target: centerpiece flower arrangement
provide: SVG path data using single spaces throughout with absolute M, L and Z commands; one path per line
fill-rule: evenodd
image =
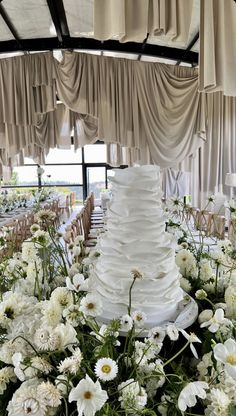
M 195 247 L 185 241 L 179 245 L 176 260 L 182 275 L 181 284 L 185 291 L 194 296 L 199 306 L 199 316 L 193 327 L 186 330 L 178 328 L 172 321 L 163 327 L 155 327 L 143 335 L 146 317 L 142 310 L 132 311 L 132 290 L 138 279 L 146 279 L 142 271 L 134 269 L 130 271 L 133 278 L 129 293 L 130 304 L 125 315 L 107 325 L 100 324 L 98 319 L 102 309 L 102 302 L 91 290 L 89 274 L 97 255 L 96 248 L 86 249 L 82 236 L 75 237 L 66 251 L 60 240 L 61 236 L 53 226 L 54 216 L 50 211 L 40 210 L 35 217 L 36 223 L 31 227 L 32 237 L 23 243 L 22 251 L 3 261 L 0 266 L 1 293 L 0 310 L 0 414 L 12 416 L 32 415 L 37 416 L 84 416 L 154 415 L 168 416 L 189 415 L 232 416 L 236 414 L 236 302 L 236 252 L 228 241 L 220 242 L 213 253 L 199 253 Z M 128 336 L 119 336 L 125 332 Z

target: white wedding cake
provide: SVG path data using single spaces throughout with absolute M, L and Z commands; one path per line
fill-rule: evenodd
M 180 287 L 179 280 L 179 270 L 175 263 L 175 249 L 176 243 L 173 236 L 165 231 L 165 221 L 161 204 L 160 168 L 156 166 L 147 166 L 135 167 L 115 171 L 115 176 L 111 179 L 113 196 L 107 212 L 107 221 L 106 230 L 97 244 L 97 251 L 101 253 L 94 265 L 92 276 L 93 288 L 103 301 L 103 313 L 100 318 L 104 323 L 127 313 L 129 302 L 129 290 L 133 280 L 131 271 L 135 269 L 139 270 L 143 277 L 137 278 L 131 291 L 132 305 L 132 311 L 143 311 L 147 316 L 147 327 L 158 325 L 171 321 L 175 321 L 179 302 L 183 299 L 183 292 Z

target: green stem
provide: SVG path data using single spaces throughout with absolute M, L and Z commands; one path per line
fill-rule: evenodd
M 128 311 L 128 315 L 131 316 L 131 311 L 132 295 L 132 289 L 136 280 L 136 277 L 134 277 L 131 285 L 129 289 L 129 300 Z
M 190 343 L 188 340 L 187 342 L 176 354 L 163 364 L 163 368 L 164 367 L 169 364 L 178 356 L 185 350 Z

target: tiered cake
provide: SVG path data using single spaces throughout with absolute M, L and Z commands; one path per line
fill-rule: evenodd
M 122 170 L 116 170 L 115 175 L 111 180 L 113 185 L 112 189 L 113 197 L 107 215 L 107 230 L 99 241 L 97 247 L 100 254 L 94 266 L 92 277 L 94 289 L 102 299 L 104 310 L 101 319 L 105 322 L 126 314 L 129 303 L 129 289 L 133 280 L 131 271 L 136 268 L 143 274 L 143 278 L 136 280 L 132 290 L 132 311 L 139 310 L 145 312 L 148 318 L 147 327 L 158 325 L 170 321 L 174 321 L 177 316 L 178 303 L 183 299 L 183 293 L 179 284 L 179 272 L 175 262 L 175 242 L 172 235 L 165 232 L 165 222 L 161 205 L 160 171 L 158 166 L 146 166 L 129 168 Z

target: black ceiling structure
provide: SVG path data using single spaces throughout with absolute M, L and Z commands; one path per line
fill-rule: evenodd
M 117 40 L 100 41 L 92 38 L 71 37 L 70 34 L 64 7 L 63 0 L 46 0 L 56 31 L 56 37 L 28 39 L 20 38 L 5 9 L 4 8 L 3 0 L 0 0 L 0 14 L 15 39 L 10 40 L 0 41 L 0 54 L 5 53 L 22 51 L 25 52 L 64 49 L 75 50 L 73 49 L 86 50 L 96 50 L 138 55 L 137 61 L 144 55 L 172 60 L 176 61 L 176 66 L 183 62 L 193 65 L 194 66 L 198 65 L 198 52 L 190 51 L 199 38 L 199 33 L 196 34 L 186 49 L 181 49 L 153 44 L 147 43 L 148 37 L 141 43 L 131 42 L 121 43 Z

